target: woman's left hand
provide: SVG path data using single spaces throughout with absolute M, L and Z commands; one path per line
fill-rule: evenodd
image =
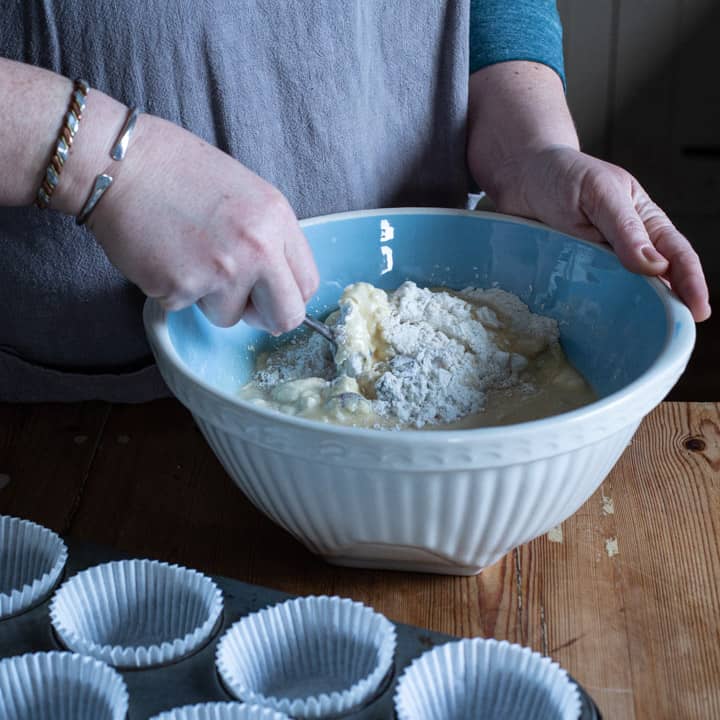
M 623 265 L 634 272 L 663 278 L 690 309 L 696 321 L 706 320 L 711 314 L 708 289 L 699 258 L 689 242 L 674 226 L 667 216 L 651 199 L 636 179 L 621 168 L 590 156 L 570 146 L 556 145 L 537 150 L 526 150 L 504 167 L 493 198 L 499 211 L 537 219 L 557 229 L 588 240 L 611 244 Z

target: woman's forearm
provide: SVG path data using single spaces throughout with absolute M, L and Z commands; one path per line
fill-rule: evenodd
M 485 67 L 470 76 L 468 162 L 477 183 L 490 197 L 501 212 L 533 218 L 564 232 L 593 242 L 605 242 L 612 246 L 622 263 L 631 271 L 665 278 L 691 309 L 696 320 L 701 321 L 709 317 L 708 291 L 699 259 L 689 243 L 633 176 L 623 169 L 580 152 L 577 135 L 565 99 L 560 77 L 549 67 L 527 62 L 507 62 Z
M 34 200 L 52 154 L 68 107 L 73 85 L 72 81 L 54 73 L 32 66 L 0 58 L 0 206 L 30 205 Z M 87 107 L 50 206 L 66 213 L 77 214 L 90 190 L 95 175 L 103 170 L 109 162 L 109 150 L 124 121 L 125 110 L 122 104 L 95 90 L 91 90 L 87 100 Z
M 514 182 L 517 161 L 527 152 L 557 145 L 564 145 L 578 149 L 578 137 L 565 98 L 562 82 L 558 74 L 546 65 L 524 61 L 511 61 L 488 66 L 472 74 L 470 78 L 468 128 L 468 162 L 475 181 L 497 203 L 507 184 Z

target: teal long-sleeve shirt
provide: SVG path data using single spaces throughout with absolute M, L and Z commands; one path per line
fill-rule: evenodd
M 470 35 L 470 72 L 501 62 L 513 60 L 526 60 L 542 63 L 554 69 L 565 83 L 562 42 L 562 28 L 555 0 L 471 0 Z

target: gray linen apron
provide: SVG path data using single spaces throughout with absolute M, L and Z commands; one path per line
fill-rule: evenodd
M 462 205 L 466 195 L 465 122 L 467 100 L 469 0 L 70 0 L 2 0 L 0 19 L 0 55 L 50 69 L 72 78 L 85 77 L 91 84 L 127 104 L 174 121 L 229 153 L 282 190 L 300 218 L 346 210 L 399 205 Z M 59 213 L 31 208 L 0 208 L 0 401 L 70 401 L 96 398 L 133 403 L 168 394 L 150 357 L 141 322 L 142 293 L 111 266 L 90 233 Z

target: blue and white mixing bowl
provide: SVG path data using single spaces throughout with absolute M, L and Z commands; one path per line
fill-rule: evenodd
M 257 346 L 267 342 L 266 335 L 242 322 L 227 330 L 212 326 L 196 307 L 168 314 L 153 300 L 145 305 L 145 325 L 158 365 L 170 389 L 189 409 L 226 470 L 255 505 L 330 563 L 458 574 L 477 573 L 516 546 L 548 531 L 576 511 L 601 483 L 627 445 L 644 415 L 660 402 L 684 371 L 694 343 L 695 327 L 689 310 L 659 281 L 628 273 L 608 249 L 561 234 L 537 223 L 495 214 L 437 209 L 392 209 L 353 212 L 306 220 L 301 224 L 314 251 L 322 281 L 308 311 L 321 318 L 334 307 L 345 285 L 362 280 L 392 290 L 408 279 L 425 286 L 497 286 L 518 295 L 532 310 L 558 319 L 564 353 L 589 381 L 600 399 L 590 405 L 553 417 L 508 426 L 462 430 L 383 431 L 344 427 L 280 414 L 238 399 L 238 389 L 251 378 Z

